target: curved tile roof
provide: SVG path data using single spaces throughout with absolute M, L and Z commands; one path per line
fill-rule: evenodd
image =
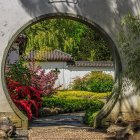
M 63 62 L 67 62 L 67 65 L 70 67 L 112 67 L 110 68 L 114 67 L 113 62 L 111 61 L 74 61 L 72 56 L 71 55 L 56 49 L 52 51 L 32 51 L 29 53 L 30 54 L 24 57 L 26 61 L 27 60 L 30 61 L 34 59 L 36 61 L 54 61 L 58 62 L 59 61 Z
M 76 67 L 74 66 L 79 67 L 113 67 L 113 62 L 111 61 L 76 61 L 73 63 L 68 63 L 69 67 L 70 66 Z
M 52 51 L 38 51 L 34 50 L 36 51 L 32 51 L 28 54 L 30 55 L 25 56 L 25 59 L 30 61 L 31 60 L 33 59 L 37 61 L 64 61 L 68 62 L 69 61 L 73 61 L 73 57 L 71 55 L 56 49 Z

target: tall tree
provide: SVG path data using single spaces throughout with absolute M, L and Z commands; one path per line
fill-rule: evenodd
M 109 49 L 105 40 L 96 32 L 85 25 L 79 22 L 73 20 L 58 18 L 60 19 L 55 19 L 45 20 L 35 24 L 30 27 L 26 30 L 24 32 L 28 38 L 28 42 L 26 46 L 26 53 L 30 52 L 32 49 L 39 50 L 47 50 L 58 49 L 67 53 L 72 54 L 75 60 L 91 60 L 89 61 L 98 60 L 111 60 L 111 57 Z

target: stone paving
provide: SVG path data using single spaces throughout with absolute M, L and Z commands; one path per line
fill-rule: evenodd
M 83 119 L 84 113 L 72 113 L 70 114 L 63 114 L 55 116 L 46 117 L 46 118 L 35 119 L 30 125 L 29 134 L 28 132 L 29 140 L 113 140 L 113 138 L 104 131 L 95 130 L 91 127 L 87 127 L 87 126 L 83 124 Z
M 58 127 L 52 126 L 54 127 L 38 128 L 40 127 L 33 128 L 29 130 L 29 140 L 112 140 L 114 139 L 110 137 L 112 136 L 106 134 L 105 132 L 101 131 L 96 131 L 92 129 L 86 128 L 81 128 L 75 127 L 77 128 L 72 128 L 68 126 L 67 127 L 61 126 L 56 126 Z
M 46 117 L 44 118 L 40 118 L 33 120 L 34 121 L 30 123 L 30 127 L 36 127 L 40 126 L 38 127 L 52 126 L 67 125 L 73 126 L 77 126 L 81 127 L 86 125 L 83 124 L 83 120 L 85 113 L 83 112 L 79 112 L 81 113 L 70 113 L 62 114 L 51 116 Z

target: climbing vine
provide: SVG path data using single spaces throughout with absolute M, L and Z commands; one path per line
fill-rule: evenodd
M 121 21 L 122 28 L 121 32 L 120 32 L 118 37 L 118 41 L 121 51 L 123 59 L 124 60 L 126 65 L 125 66 L 124 70 L 125 70 L 124 74 L 136 84 L 138 84 L 140 79 L 140 19 L 137 19 L 139 18 L 133 16 L 133 15 L 129 13 L 129 14 L 123 17 Z

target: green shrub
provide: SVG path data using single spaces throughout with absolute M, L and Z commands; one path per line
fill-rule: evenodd
M 96 92 L 110 92 L 112 90 L 113 86 L 113 80 L 112 76 L 101 72 L 90 72 L 92 73 L 88 74 L 82 78 L 79 78 L 75 79 L 72 85 L 72 89 L 77 90 L 82 90 Z
M 84 122 L 90 126 L 93 126 L 93 123 L 96 116 L 99 112 L 99 109 L 97 109 L 93 107 L 91 107 L 91 108 L 87 110 L 84 118 Z M 100 109 L 101 109 L 101 108 L 100 107 Z
M 84 91 L 58 91 L 56 94 L 51 97 L 43 97 L 43 108 L 61 108 L 63 111 L 63 113 L 67 113 L 81 111 L 88 111 L 89 109 L 92 110 L 91 113 L 98 111 L 103 107 L 104 103 L 102 101 L 96 100 L 98 99 L 102 99 L 106 97 L 111 94 L 109 92 L 107 93 L 99 93 Z M 44 115 L 47 116 L 47 114 Z M 93 120 L 91 119 L 90 119 L 91 121 Z M 87 123 L 90 124 L 92 123 Z
M 8 78 L 9 80 L 9 78 L 17 82 L 21 85 L 25 86 L 29 86 L 31 82 L 31 74 L 29 68 L 27 67 L 22 59 L 18 59 L 20 60 L 13 64 L 8 65 L 10 66 L 6 68 L 5 76 L 7 80 Z
M 84 78 L 77 77 L 74 81 L 72 85 L 71 86 L 72 89 L 76 90 L 87 91 L 87 83 L 85 78 L 83 77 Z M 86 77 L 86 76 L 85 75 L 85 77 Z
M 112 93 L 110 92 L 100 93 L 85 91 L 78 91 L 70 90 L 68 91 L 56 91 L 58 92 L 54 95 L 52 96 L 54 97 L 66 99 L 72 98 L 71 99 L 73 98 L 76 99 L 82 98 L 89 99 L 102 99 L 107 97 Z
M 43 106 L 48 107 L 56 107 L 61 108 L 65 111 L 63 112 L 69 112 L 84 111 L 92 107 L 94 107 L 95 110 L 99 110 L 103 107 L 104 103 L 98 100 L 88 99 L 89 100 L 82 98 L 84 99 L 80 98 L 66 98 L 68 99 L 53 97 L 48 98 L 46 97 L 44 98 L 43 99 Z

